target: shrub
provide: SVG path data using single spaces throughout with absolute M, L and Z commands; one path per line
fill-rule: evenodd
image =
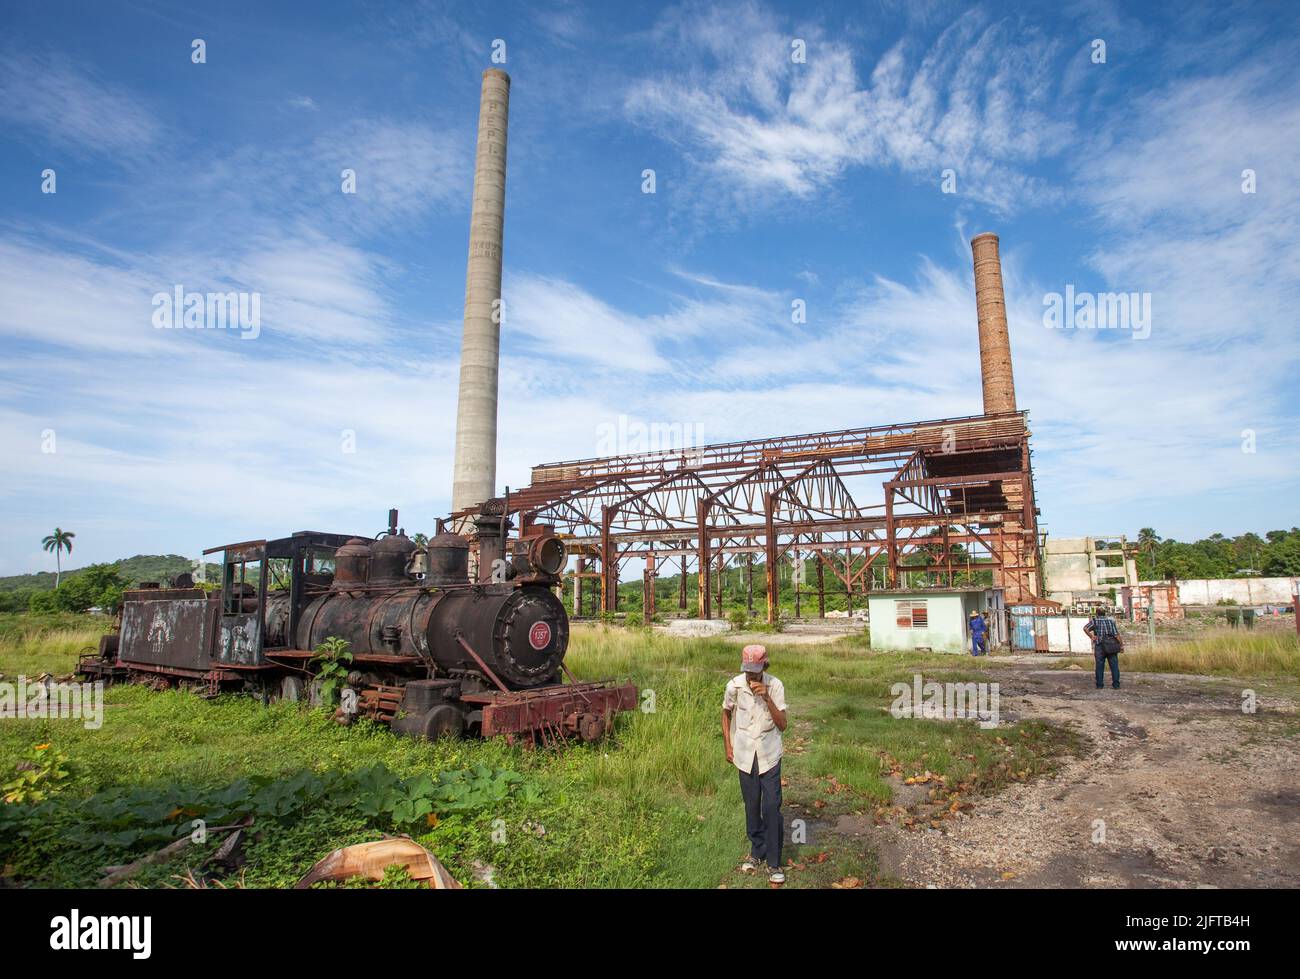
M 335 706 L 336 693 L 345 683 L 353 658 L 348 641 L 338 637 L 329 637 L 316 646 L 312 663 L 317 669 L 317 675 L 321 680 L 321 700 L 324 705 L 330 707 Z

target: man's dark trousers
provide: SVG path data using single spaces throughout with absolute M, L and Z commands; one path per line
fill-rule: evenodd
M 781 812 L 782 793 L 780 761 L 767 772 L 759 774 L 757 752 L 751 770 L 739 773 L 741 791 L 744 802 L 748 835 L 751 841 L 751 855 L 756 862 L 766 862 L 773 870 L 781 868 L 784 827 Z
M 1105 666 L 1108 662 L 1112 681 L 1112 687 L 1118 689 L 1120 685 L 1120 677 L 1118 663 L 1119 653 L 1107 654 L 1101 651 L 1100 644 L 1094 644 L 1095 674 L 1095 682 L 1098 689 L 1104 688 Z

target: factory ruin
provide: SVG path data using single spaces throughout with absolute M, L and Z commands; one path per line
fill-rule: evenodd
M 1007 606 L 1032 602 L 1042 594 L 1039 535 L 1027 412 L 1017 408 L 997 235 L 985 232 L 971 240 L 984 405 L 981 414 L 704 445 L 677 452 L 632 453 L 534 465 L 530 485 L 496 498 L 495 478 L 497 390 L 509 77 L 493 68 L 483 75 L 470 235 L 451 522 L 456 529 L 510 524 L 523 538 L 553 531 L 564 539 L 577 568 L 571 576 L 573 613 L 617 612 L 619 579 L 629 562 L 642 562 L 646 617 L 655 614 L 655 577 L 680 573 L 679 610 L 687 607 L 687 575 L 695 575 L 699 586 L 695 614 L 705 619 L 721 616 L 723 574 L 732 567 L 753 568 L 756 555 L 765 564 L 768 622 L 777 620 L 778 568 L 786 560 L 815 562 L 796 592 L 825 614 L 827 594 L 839 593 L 861 608 L 873 587 L 897 588 L 909 572 L 926 572 L 952 588 L 959 574 L 988 569 Z

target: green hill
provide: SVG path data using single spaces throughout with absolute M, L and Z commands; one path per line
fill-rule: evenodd
M 191 559 L 178 555 L 138 555 L 113 562 L 132 587 L 143 581 L 163 581 L 177 574 L 193 570 Z M 39 572 L 38 573 L 0 578 L 0 592 L 51 590 L 55 587 L 55 572 Z M 83 569 L 65 569 L 61 579 L 65 582 L 75 577 Z M 219 565 L 208 564 L 209 577 L 219 574 Z

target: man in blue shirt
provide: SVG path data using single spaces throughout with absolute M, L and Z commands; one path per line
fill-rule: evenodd
M 978 657 L 987 653 L 987 624 L 979 611 L 971 610 L 969 623 L 972 651 L 972 656 Z

